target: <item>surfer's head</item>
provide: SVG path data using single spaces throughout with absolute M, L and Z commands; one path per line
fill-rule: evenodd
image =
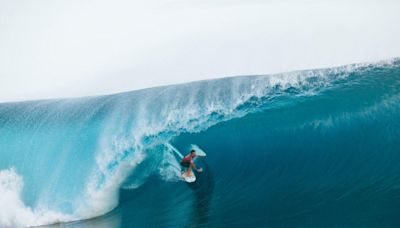
M 192 149 L 190 152 L 191 156 L 194 157 L 196 156 L 196 151 Z

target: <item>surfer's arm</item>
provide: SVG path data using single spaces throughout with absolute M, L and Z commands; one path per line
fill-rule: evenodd
M 198 172 L 202 172 L 202 168 L 197 168 L 194 162 L 191 163 L 193 169 L 194 169 Z

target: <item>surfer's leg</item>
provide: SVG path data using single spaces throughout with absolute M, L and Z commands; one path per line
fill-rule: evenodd
M 191 164 L 183 162 L 181 162 L 181 166 L 183 167 L 183 170 L 182 170 L 185 176 L 189 176 L 191 173 Z
M 190 176 L 192 171 L 192 166 L 193 166 L 191 163 L 187 169 L 186 175 L 189 176 Z

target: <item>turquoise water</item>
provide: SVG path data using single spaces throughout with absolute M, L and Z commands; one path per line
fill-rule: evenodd
M 63 222 L 72 227 L 96 226 L 111 227 L 184 227 L 303 226 L 400 226 L 397 211 L 400 205 L 400 83 L 400 61 L 395 59 L 381 63 L 351 65 L 329 69 L 302 71 L 275 75 L 238 77 L 162 87 L 106 96 L 72 99 L 0 104 L 0 194 L 5 195 L 0 200 L 7 203 L 0 206 L 0 224 L 4 226 L 42 225 Z M 183 153 L 187 153 L 191 144 L 197 144 L 207 152 L 207 157 L 196 161 L 205 171 L 197 174 L 197 182 L 190 184 L 180 181 L 178 161 L 165 143 L 170 143 Z

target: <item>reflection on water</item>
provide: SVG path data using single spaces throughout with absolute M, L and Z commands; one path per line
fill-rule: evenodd
M 197 180 L 193 183 L 188 183 L 188 185 L 193 191 L 195 199 L 193 203 L 193 211 L 192 218 L 189 223 L 190 223 L 189 227 L 197 227 L 206 224 L 208 221 L 210 205 L 214 189 L 214 184 L 211 170 L 207 163 L 202 159 L 201 165 L 204 171 L 201 174 L 197 175 Z

